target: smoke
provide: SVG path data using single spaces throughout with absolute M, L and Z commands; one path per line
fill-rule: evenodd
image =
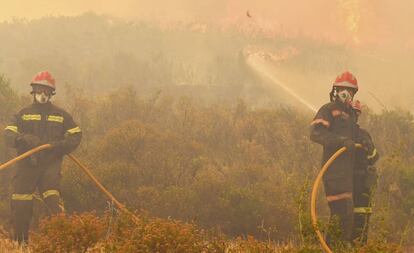
M 114 16 L 136 21 L 149 21 L 161 23 L 171 23 L 194 22 L 210 25 L 232 25 L 252 27 L 269 33 L 290 36 L 305 36 L 360 46 L 370 44 L 398 43 L 402 45 L 414 45 L 414 31 L 411 20 L 413 14 L 414 2 L 410 0 L 393 1 L 381 0 L 339 0 L 335 1 L 327 0 L 302 0 L 293 2 L 288 0 L 263 0 L 259 1 L 245 0 L 211 0 L 207 1 L 197 0 L 121 0 L 117 1 L 101 0 L 80 0 L 66 1 L 44 0 L 34 1 L 20 0 L 4 1 L 0 10 L 0 21 L 9 20 L 16 18 L 34 19 L 46 16 L 77 15 L 90 11 L 102 14 Z M 247 10 L 251 15 L 250 19 L 246 14 Z
M 286 56 L 280 54 L 270 60 L 280 60 L 276 66 L 249 62 L 257 71 L 275 86 L 286 91 L 292 98 L 310 108 L 325 102 L 333 77 L 345 70 L 350 70 L 357 76 L 361 86 L 358 96 L 362 101 L 379 109 L 397 107 L 408 108 L 414 111 L 411 69 L 413 65 L 414 33 L 412 18 L 414 11 L 414 0 L 391 1 L 387 0 L 314 0 L 310 1 L 268 0 L 255 1 L 249 0 L 119 0 L 115 2 L 107 0 L 80 0 L 66 1 L 44 0 L 35 1 L 15 0 L 3 2 L 0 11 L 0 21 L 16 18 L 36 19 L 47 16 L 76 16 L 88 11 L 121 18 L 129 21 L 124 23 L 136 28 L 133 24 L 143 21 L 157 25 L 151 27 L 178 27 L 171 30 L 171 35 L 183 27 L 197 34 L 198 40 L 190 42 L 178 34 L 170 39 L 162 29 L 147 38 L 156 38 L 151 42 L 142 36 L 127 36 L 129 28 L 123 33 L 117 33 L 108 40 L 101 39 L 112 27 L 101 26 L 105 28 L 90 34 L 84 44 L 90 47 L 85 54 L 79 53 L 88 64 L 86 69 L 68 64 L 66 53 L 74 49 L 66 43 L 75 39 L 61 39 L 67 36 L 90 33 L 83 27 L 87 20 L 80 21 L 70 28 L 52 20 L 31 23 L 34 28 L 6 25 L 0 26 L 0 35 L 4 38 L 1 50 L 4 60 L 0 62 L 0 67 L 16 83 L 23 83 L 34 73 L 48 64 L 64 68 L 62 79 L 69 79 L 69 73 L 85 73 L 86 78 L 79 78 L 83 82 L 91 81 L 94 71 L 100 74 L 93 78 L 94 83 L 106 82 L 111 78 L 111 71 L 123 74 L 125 80 L 132 82 L 138 76 L 145 79 L 149 71 L 143 71 L 139 76 L 134 72 L 138 59 L 142 58 L 142 52 L 160 51 L 173 52 L 171 59 L 179 61 L 184 53 L 190 63 L 195 58 L 201 62 L 223 57 L 223 50 L 240 50 L 246 47 L 253 46 L 272 55 L 277 48 L 293 46 L 301 52 Z M 109 68 L 105 73 L 98 61 L 112 57 L 110 52 L 119 52 L 124 68 Z M 201 80 L 201 75 L 212 76 L 204 64 L 199 64 L 196 74 L 188 75 Z M 154 68 L 164 68 L 166 73 L 174 73 L 170 66 L 154 60 Z M 250 32 L 248 36 L 227 32 L 228 27 Z M 42 50 L 47 50 L 54 57 L 48 62 Z M 210 39 L 219 34 L 229 40 Z M 199 47 L 188 51 L 188 43 Z M 216 84 L 221 74 L 210 82 Z M 193 80 L 182 83 L 202 83 Z M 136 40 L 142 42 L 140 49 Z M 185 48 L 182 52 L 175 49 Z M 113 43 L 116 38 L 119 42 Z

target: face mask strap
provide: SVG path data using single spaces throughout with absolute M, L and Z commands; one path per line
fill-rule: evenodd
M 333 87 L 330 93 L 329 92 L 330 100 L 332 102 L 336 101 L 338 92 L 336 87 Z

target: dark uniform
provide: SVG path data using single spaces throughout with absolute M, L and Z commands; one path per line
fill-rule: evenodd
M 355 155 L 353 148 L 340 156 L 334 161 L 324 176 L 323 181 L 326 194 L 331 215 L 331 219 L 335 217 L 339 219 L 339 224 L 341 231 L 341 240 L 350 242 L 352 239 L 353 215 L 353 199 L 352 195 L 353 189 L 353 172 Z M 352 108 L 338 101 L 326 104 L 320 108 L 311 124 L 312 126 L 310 138 L 313 141 L 323 145 L 323 157 L 322 162 L 323 164 L 339 149 L 344 146 L 347 141 L 351 143 L 356 142 L 356 115 Z M 329 234 L 327 239 L 330 240 Z
M 353 240 L 357 240 L 359 243 L 364 244 L 367 242 L 368 229 L 369 219 L 372 212 L 371 203 L 371 197 L 373 188 L 375 185 L 377 177 L 376 171 L 374 165 L 379 158 L 378 154 L 371 137 L 366 130 L 359 128 L 357 138 L 359 143 L 362 143 L 365 148 L 357 150 L 354 171 L 354 190 L 353 194 L 354 204 L 354 217 Z
M 76 124 L 68 113 L 49 102 L 45 104 L 34 103 L 23 109 L 14 117 L 12 121 L 5 129 L 5 133 L 6 141 L 9 147 L 16 148 L 19 155 L 41 144 L 52 144 L 53 148 L 41 152 L 23 160 L 18 163 L 18 167 L 12 181 L 13 191 L 11 197 L 15 239 L 20 242 L 27 241 L 29 227 L 32 215 L 33 203 L 33 194 L 37 188 L 48 209 L 49 214 L 55 214 L 63 211 L 63 207 L 60 203 L 60 189 L 61 167 L 63 156 L 73 151 L 80 144 L 81 138 L 81 130 Z M 31 139 L 39 140 L 37 144 L 29 144 Z

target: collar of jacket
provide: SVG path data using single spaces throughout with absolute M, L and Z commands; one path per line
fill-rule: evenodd
M 44 104 L 41 104 L 35 101 L 34 101 L 32 105 L 32 107 L 36 109 L 43 110 L 48 109 L 52 107 L 52 103 L 50 101 Z

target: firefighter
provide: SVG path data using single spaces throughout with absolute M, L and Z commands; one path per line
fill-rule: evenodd
M 330 93 L 330 102 L 324 105 L 320 108 L 311 124 L 311 130 L 310 139 L 322 145 L 323 151 L 322 163 L 324 164 L 336 151 L 342 147 L 346 147 L 347 151 L 336 159 L 325 174 L 323 180 L 327 200 L 330 210 L 330 222 L 338 221 L 340 235 L 337 241 L 334 241 L 333 233 L 328 232 L 326 240 L 330 244 L 335 243 L 350 244 L 352 240 L 353 216 L 353 172 L 355 155 L 356 133 L 357 128 L 356 123 L 356 115 L 351 104 L 354 96 L 358 90 L 358 83 L 356 78 L 349 72 L 344 72 L 336 78 Z
M 367 243 L 369 219 L 372 212 L 371 201 L 372 192 L 376 184 L 377 178 L 378 177 L 374 165 L 379 158 L 379 155 L 373 143 L 371 136 L 366 130 L 361 128 L 358 125 L 357 132 L 357 142 L 362 143 L 365 149 L 357 149 L 356 154 L 354 172 L 354 186 L 353 190 L 354 212 L 353 240 L 358 244 L 363 245 Z M 353 107 L 358 117 L 362 112 L 361 104 L 358 100 L 353 103 Z
M 81 130 L 74 121 L 69 113 L 51 103 L 51 99 L 55 92 L 56 88 L 55 81 L 51 74 L 46 70 L 35 75 L 30 84 L 32 88 L 33 103 L 23 109 L 13 117 L 12 121 L 5 129 L 5 137 L 7 146 L 16 149 L 19 155 L 40 145 L 45 144 L 51 144 L 52 148 L 41 152 L 19 162 L 14 176 L 12 180 L 12 194 L 11 198 L 12 218 L 14 233 L 14 239 L 20 243 L 26 243 L 28 240 L 28 235 L 29 227 L 32 215 L 34 193 L 37 189 L 47 208 L 49 214 L 53 215 L 64 211 L 62 203 L 60 200 L 60 189 L 61 167 L 63 156 L 75 150 L 81 142 Z

